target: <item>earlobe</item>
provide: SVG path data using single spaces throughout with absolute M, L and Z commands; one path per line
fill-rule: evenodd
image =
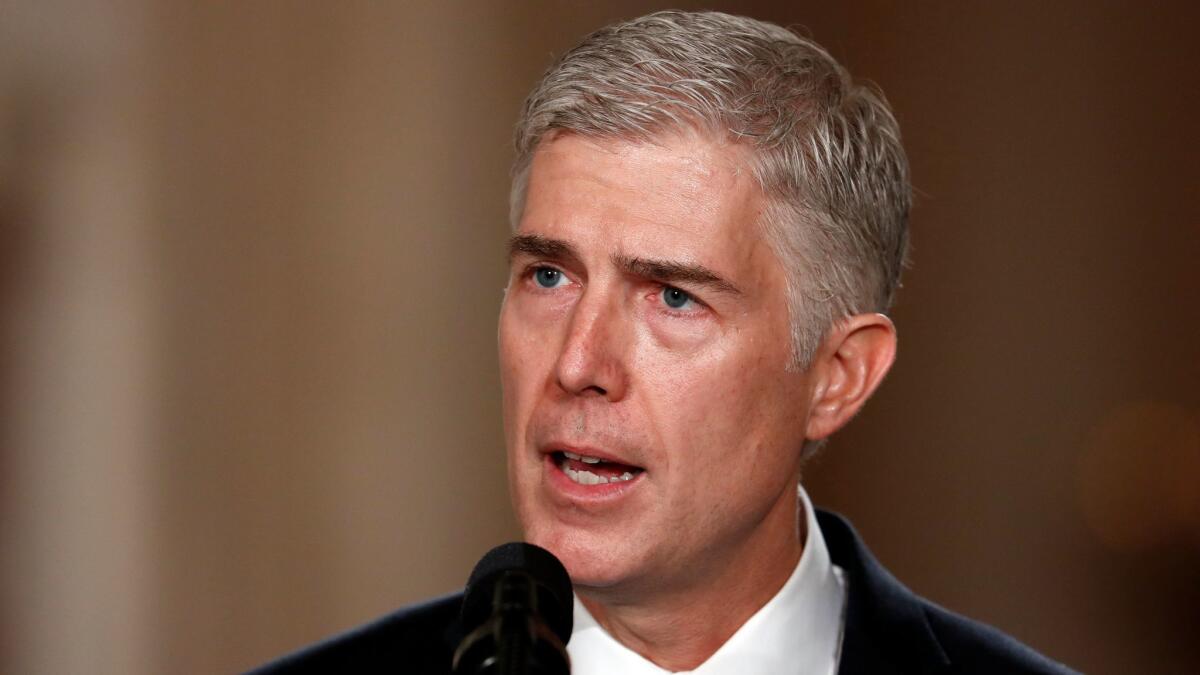
M 843 319 L 829 333 L 812 368 L 819 380 L 813 388 L 814 396 L 808 423 L 807 436 L 810 440 L 824 439 L 842 427 L 858 412 L 880 384 L 894 361 L 896 349 L 896 332 L 893 322 L 883 314 L 871 313 L 857 315 Z

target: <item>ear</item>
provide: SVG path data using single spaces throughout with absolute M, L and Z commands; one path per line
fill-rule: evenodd
M 896 349 L 896 332 L 893 322 L 883 314 L 873 313 L 853 316 L 836 323 L 822 344 L 810 369 L 816 378 L 807 429 L 807 438 L 811 440 L 824 439 L 842 427 L 856 414 L 882 381 L 894 361 Z

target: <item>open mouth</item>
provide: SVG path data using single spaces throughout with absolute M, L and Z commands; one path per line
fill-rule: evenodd
M 557 451 L 553 453 L 556 464 L 569 479 L 576 483 L 583 485 L 601 485 L 628 482 L 644 472 L 642 468 L 598 458 L 566 451 Z

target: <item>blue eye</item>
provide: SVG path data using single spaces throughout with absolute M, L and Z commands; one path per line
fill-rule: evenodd
M 565 281 L 565 275 L 559 270 L 549 267 L 539 267 L 534 270 L 534 278 L 537 284 L 544 288 L 554 288 L 562 285 Z
M 662 292 L 662 297 L 665 304 L 669 307 L 675 309 L 683 309 L 694 303 L 691 297 L 685 292 L 679 289 L 665 285 Z

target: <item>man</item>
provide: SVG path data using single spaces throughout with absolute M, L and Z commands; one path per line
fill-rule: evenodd
M 881 96 L 859 85 L 819 46 L 777 26 L 724 14 L 663 12 L 598 31 L 558 61 L 530 96 L 518 124 L 512 200 L 511 273 L 498 328 L 511 496 L 527 540 L 555 552 L 569 571 L 576 592 L 575 629 L 568 647 L 574 673 L 893 673 L 906 672 L 1055 673 L 1068 671 L 995 631 L 952 614 L 914 596 L 877 565 L 844 520 L 815 512 L 799 485 L 804 459 L 863 406 L 893 363 L 897 334 L 887 315 L 905 257 L 910 187 L 897 124 Z M 446 672 L 460 632 L 456 596 L 402 612 L 274 664 L 280 670 L 406 669 L 410 672 Z

